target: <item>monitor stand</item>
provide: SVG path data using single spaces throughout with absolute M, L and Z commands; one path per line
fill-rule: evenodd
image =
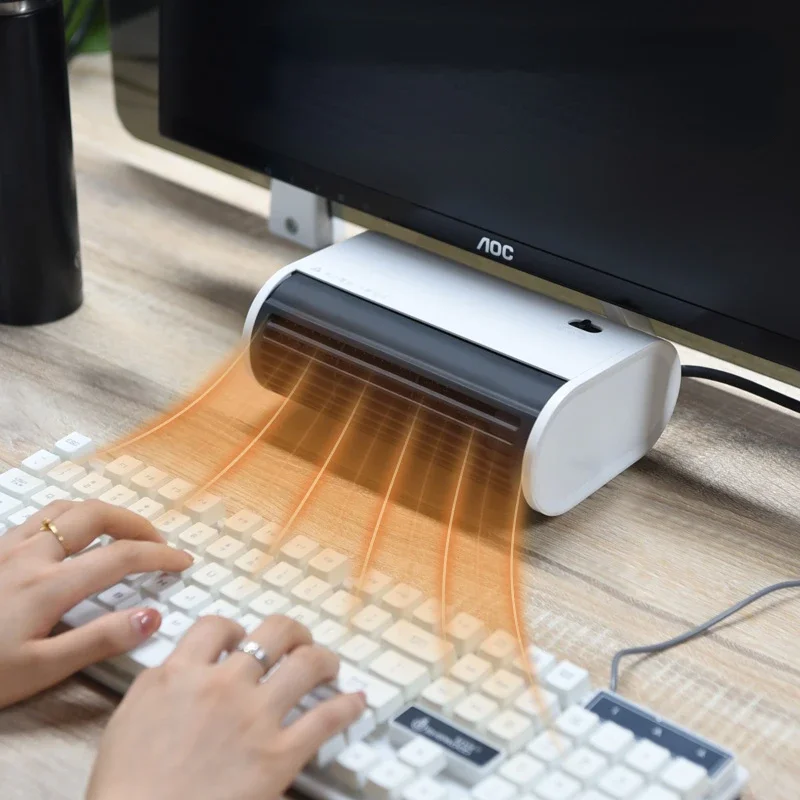
M 334 244 L 333 216 L 330 203 L 327 199 L 284 182 L 271 179 L 271 207 L 269 221 L 269 229 L 272 234 L 287 239 L 311 250 L 318 250 Z

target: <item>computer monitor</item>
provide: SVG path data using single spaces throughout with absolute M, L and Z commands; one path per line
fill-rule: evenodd
M 712 351 L 716 343 L 793 370 L 800 370 L 800 238 L 796 232 L 800 209 L 800 57 L 797 22 L 754 4 L 630 5 L 618 12 L 606 4 L 410 1 L 394 4 L 312 0 L 245 2 L 235 6 L 192 0 L 164 0 L 161 19 L 160 76 L 161 134 L 176 142 L 323 195 L 345 206 L 529 275 L 630 310 L 700 338 Z

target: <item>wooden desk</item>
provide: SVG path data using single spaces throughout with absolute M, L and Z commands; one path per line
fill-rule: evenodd
M 135 142 L 122 130 L 113 111 L 108 61 L 103 57 L 78 60 L 71 73 L 86 294 L 85 307 L 69 319 L 36 330 L 0 329 L 0 450 L 13 460 L 75 428 L 109 442 L 195 386 L 237 341 L 250 300 L 269 273 L 303 253 L 265 233 L 266 192 Z M 652 454 L 570 514 L 556 520 L 535 519 L 528 536 L 529 620 L 541 644 L 591 666 L 596 684 L 606 681 L 610 656 L 620 646 L 663 640 L 764 585 L 800 574 L 800 428 L 797 417 L 715 386 L 690 383 L 684 387 L 675 419 Z M 800 596 L 790 593 L 770 600 L 713 636 L 623 671 L 621 691 L 735 749 L 754 774 L 750 797 L 793 800 L 800 790 Z M 77 677 L 47 694 L 0 714 L 0 796 L 5 800 L 66 800 L 81 797 L 98 737 L 115 702 L 112 695 Z M 710 359 L 689 353 L 688 359 L 710 364 Z

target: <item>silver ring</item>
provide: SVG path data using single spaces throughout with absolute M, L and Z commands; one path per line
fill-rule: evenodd
M 240 643 L 237 647 L 236 651 L 252 657 L 259 663 L 265 675 L 270 670 L 269 658 L 267 652 L 256 642 L 252 640 L 248 640 Z

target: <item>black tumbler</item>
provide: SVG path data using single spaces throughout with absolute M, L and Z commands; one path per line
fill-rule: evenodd
M 0 325 L 33 325 L 57 320 L 75 311 L 82 303 L 82 284 L 63 12 L 61 0 L 0 0 Z

